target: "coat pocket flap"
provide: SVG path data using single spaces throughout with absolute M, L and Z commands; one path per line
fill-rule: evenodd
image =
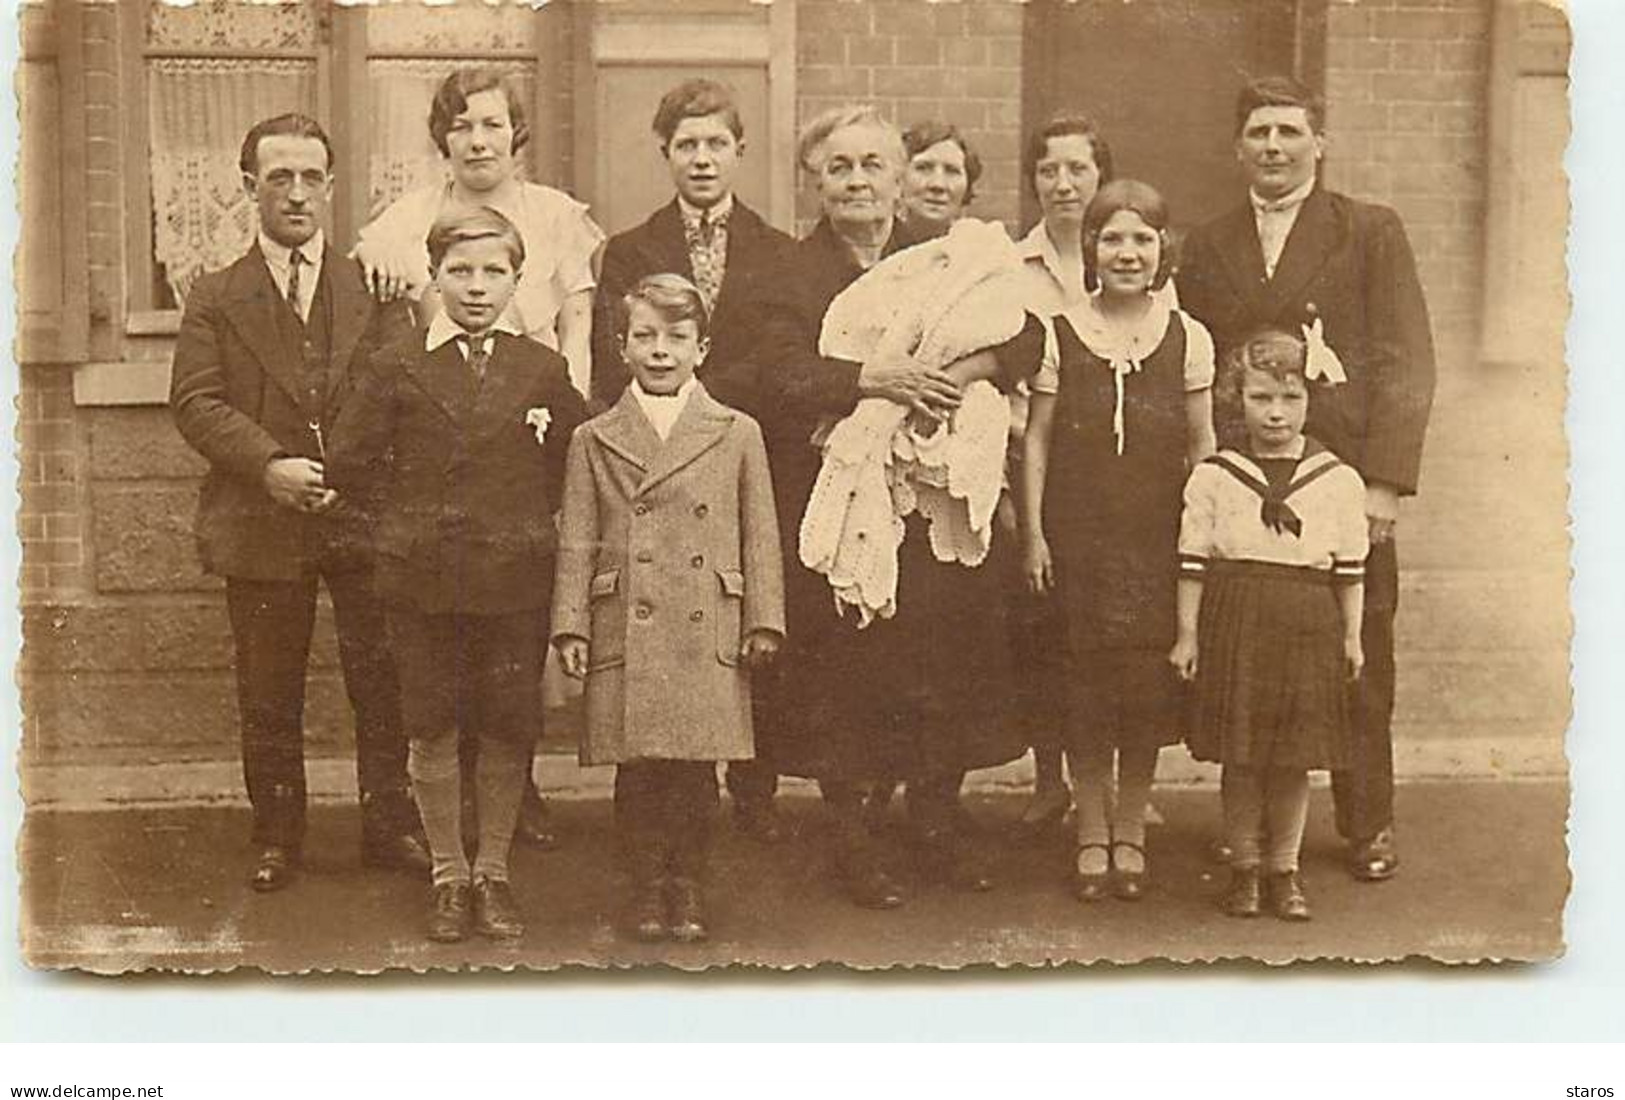
M 745 591 L 745 578 L 742 571 L 733 569 L 718 569 L 717 572 L 723 593 L 729 597 L 743 598 Z
M 590 582 L 589 597 L 593 600 L 614 595 L 619 589 L 619 569 L 613 569 L 596 574 Z

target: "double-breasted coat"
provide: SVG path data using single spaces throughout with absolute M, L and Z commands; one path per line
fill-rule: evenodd
M 629 391 L 610 410 L 582 425 L 569 445 L 553 610 L 553 638 L 586 638 L 590 644 L 586 694 L 586 724 L 580 753 L 583 764 L 619 763 L 637 759 L 711 760 L 751 758 L 754 753 L 748 673 L 741 663 L 742 640 L 752 631 L 785 631 L 783 577 L 774 500 L 761 432 L 753 418 L 719 403 L 698 384 L 663 443 Z
M 614 235 L 605 247 L 596 295 L 593 331 L 592 396 L 605 404 L 612 404 L 628 384 L 629 373 L 621 357 L 616 337 L 615 304 L 640 279 L 651 274 L 674 273 L 693 280 L 693 269 L 680 210 L 676 198 L 654 211 L 644 223 Z M 740 408 L 727 365 L 748 356 L 757 334 L 748 322 L 747 307 L 753 286 L 776 269 L 795 242 L 786 234 L 774 228 L 736 197 L 728 221 L 727 255 L 720 292 L 707 326 L 711 348 L 697 374 L 715 399 Z
M 199 279 L 188 299 L 172 365 L 171 406 L 180 433 L 211 465 L 201 487 L 195 530 L 202 566 L 212 574 L 264 581 L 296 581 L 318 563 L 360 568 L 368 565 L 363 525 L 347 500 L 323 516 L 300 512 L 278 505 L 263 486 L 264 469 L 274 457 L 322 458 L 322 442 L 313 423 L 330 435 L 335 418 L 352 400 L 355 381 L 369 351 L 411 330 L 405 305 L 379 306 L 367 292 L 359 267 L 328 249 L 322 265 L 316 300 L 328 303 L 328 357 L 320 372 L 305 371 L 298 339 L 279 323 L 279 312 L 291 316 L 257 243 L 235 264 Z
M 526 337 L 497 332 L 483 380 L 476 379 L 454 340 L 426 352 L 424 331 L 418 330 L 371 356 L 354 400 L 336 426 L 330 450 L 329 481 L 363 501 L 376 522 L 377 587 L 385 601 L 429 614 L 496 615 L 547 607 L 556 538 L 553 516 L 565 450 L 572 431 L 585 417 L 585 403 L 571 384 L 561 355 Z M 535 423 L 544 409 L 548 422 L 539 442 Z

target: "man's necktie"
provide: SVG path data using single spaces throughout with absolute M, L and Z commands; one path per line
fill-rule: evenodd
M 304 313 L 301 301 L 301 266 L 307 262 L 298 248 L 291 250 L 289 261 L 289 275 L 286 291 L 286 299 L 298 320 L 304 321 Z

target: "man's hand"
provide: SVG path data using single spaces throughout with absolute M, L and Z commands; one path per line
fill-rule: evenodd
M 860 393 L 866 397 L 883 397 L 935 420 L 945 419 L 959 407 L 962 397 L 960 386 L 944 371 L 924 366 L 910 357 L 903 356 L 872 361 L 863 365 L 858 381 Z
M 322 463 L 304 458 L 279 458 L 267 463 L 263 475 L 263 484 L 270 496 L 280 505 L 298 511 L 318 514 L 329 510 L 337 502 L 338 494 L 325 486 Z
M 1392 540 L 1399 515 L 1399 493 L 1391 486 L 1379 483 L 1369 483 L 1366 492 L 1366 513 L 1368 518 L 1370 542 L 1374 545 Z
M 744 640 L 741 657 L 742 661 L 748 668 L 755 669 L 765 668 L 775 659 L 780 647 L 780 636 L 773 631 L 758 629 L 749 632 Z
M 362 267 L 366 284 L 375 299 L 382 303 L 392 302 L 407 294 L 411 281 L 411 273 L 397 256 L 391 255 L 387 249 L 364 242 L 357 245 L 352 254 Z
M 561 666 L 566 675 L 578 680 L 583 680 L 587 674 L 590 649 L 588 639 L 573 636 L 559 639 L 555 644 L 560 657 Z

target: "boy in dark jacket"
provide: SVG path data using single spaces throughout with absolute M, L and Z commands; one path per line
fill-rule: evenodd
M 433 887 L 427 934 L 433 941 L 452 942 L 465 938 L 471 925 L 488 937 L 511 939 L 523 935 L 524 923 L 508 884 L 508 856 L 525 776 L 542 723 L 541 685 L 556 539 L 553 517 L 567 442 L 586 412 L 560 355 L 523 336 L 502 317 L 524 264 L 524 242 L 506 217 L 483 207 L 443 213 L 429 232 L 428 255 L 445 312 L 370 360 L 358 399 L 336 429 L 330 460 L 332 479 L 365 500 L 375 520 L 379 591 L 385 602 L 389 645 L 400 669 L 405 727 L 410 739 L 409 772 L 433 859 Z M 471 866 L 462 846 L 457 741 L 461 729 L 481 739 L 475 780 L 479 833 L 476 857 Z

